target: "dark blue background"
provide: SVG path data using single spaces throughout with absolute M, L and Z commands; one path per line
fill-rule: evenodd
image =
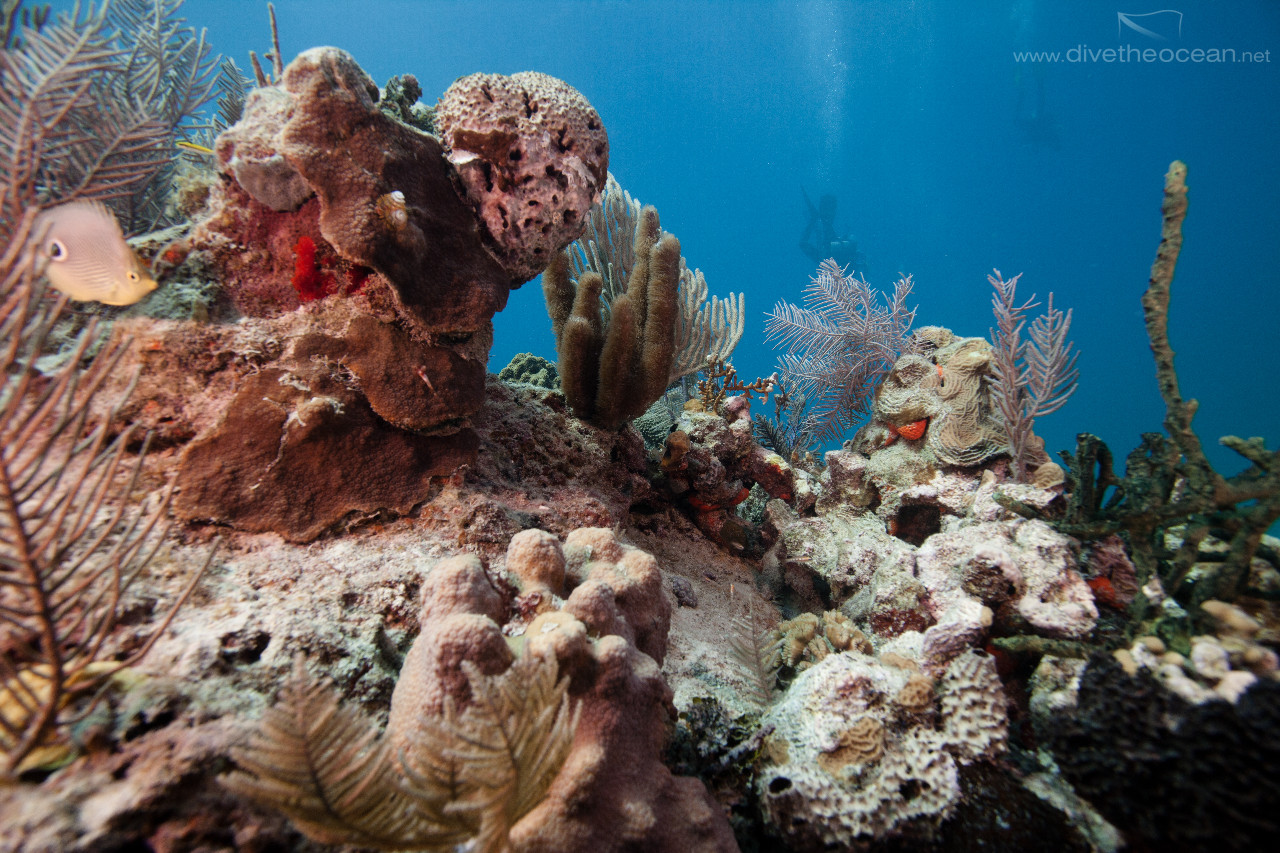
M 1054 293 L 1059 306 L 1074 309 L 1073 336 L 1082 354 L 1080 388 L 1066 408 L 1036 425 L 1051 450 L 1073 446 L 1077 430 L 1098 432 L 1122 456 L 1144 431 L 1159 430 L 1163 413 L 1138 305 L 1159 238 L 1162 175 L 1175 157 L 1188 162 L 1191 205 L 1175 287 L 1171 332 L 1184 394 L 1202 402 L 1196 424 L 1215 461 L 1235 471 L 1234 455 L 1215 445 L 1220 434 L 1263 435 L 1273 447 L 1280 443 L 1276 335 L 1280 257 L 1280 115 L 1280 4 L 1264 0 L 1231 3 L 1177 2 L 1182 34 L 1160 21 L 1168 42 L 1118 28 L 1117 12 L 1141 13 L 1167 7 L 1097 2 L 948 3 L 944 2 L 337 2 L 278 0 L 276 6 L 285 57 L 327 43 L 347 49 L 380 84 L 396 73 L 416 73 L 429 101 L 464 73 L 539 70 L 561 77 L 582 91 L 603 116 L 611 141 L 611 171 L 632 194 L 658 207 L 664 227 L 679 236 L 689 265 L 703 269 L 713 293 L 746 292 L 748 328 L 733 360 L 745 378 L 771 373 L 777 355 L 763 342 L 763 315 L 779 298 L 798 302 L 814 266 L 796 248 L 806 221 L 801 191 L 839 195 L 838 226 L 859 241 L 873 285 L 888 289 L 899 271 L 915 274 L 918 324 L 943 324 L 964 335 L 986 335 L 990 326 L 988 271 L 1023 272 L 1022 295 Z M 247 50 L 270 48 L 265 6 L 260 0 L 188 0 L 183 10 L 194 25 L 207 27 L 213 46 L 248 69 Z M 1014 50 L 1066 52 L 1083 44 L 1094 50 L 1121 45 L 1270 51 L 1263 63 L 1018 63 Z M 516 292 L 497 322 L 491 370 L 527 349 L 553 358 L 553 344 L 537 281 Z M 1019 123 L 1036 106 L 1057 130 L 1057 146 L 1030 138 Z

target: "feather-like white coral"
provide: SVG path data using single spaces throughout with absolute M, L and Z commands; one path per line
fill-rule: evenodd
M 785 386 L 807 397 L 819 439 L 835 438 L 849 430 L 868 414 L 877 387 L 896 359 L 916 312 L 905 305 L 913 284 L 910 276 L 899 277 L 891 297 L 884 299 L 860 276 L 848 275 L 833 258 L 823 262 L 805 292 L 805 307 L 779 300 L 766 322 L 767 339 L 786 350 L 779 363 Z
M 380 733 L 366 716 L 343 707 L 331 686 L 310 682 L 300 659 L 276 706 L 268 710 L 247 744 L 232 753 L 241 770 L 223 778 L 227 787 L 284 813 L 305 834 L 318 841 L 393 850 L 449 851 L 473 838 L 473 850 L 496 853 L 506 848 L 510 827 L 540 802 L 569 754 L 577 722 L 577 711 L 570 708 L 567 679 L 558 681 L 555 658 L 525 656 L 498 676 L 486 677 L 467 661 L 463 665 L 471 685 L 472 702 L 461 712 L 449 701 L 441 718 L 418 718 L 414 724 L 431 735 L 398 752 L 390 745 L 397 739 Z

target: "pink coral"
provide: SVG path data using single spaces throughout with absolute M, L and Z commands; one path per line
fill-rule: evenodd
M 570 533 L 560 550 L 548 534 L 527 532 L 514 537 L 507 553 L 506 570 L 524 585 L 550 581 L 563 569 L 564 588 L 551 591 L 569 596 L 562 610 L 541 615 L 524 634 L 530 651 L 553 650 L 571 685 L 569 694 L 583 703 L 573 749 L 543 802 L 512 828 L 512 849 L 520 851 L 620 851 L 625 849 L 730 851 L 736 849 L 728 824 L 700 782 L 672 775 L 660 761 L 667 717 L 673 712 L 672 695 L 659 668 L 665 654 L 671 613 L 656 560 L 650 554 L 620 542 L 608 528 L 581 528 Z

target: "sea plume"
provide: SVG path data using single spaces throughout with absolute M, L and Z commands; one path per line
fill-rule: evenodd
M 990 332 L 993 351 L 990 369 L 993 377 L 990 390 L 992 402 L 1003 420 L 1016 478 L 1024 481 L 1033 450 L 1032 429 L 1036 418 L 1053 413 L 1062 407 L 1077 387 L 1076 351 L 1067 339 L 1072 315 L 1054 308 L 1053 293 L 1049 295 L 1046 311 L 1027 326 L 1026 312 L 1038 306 L 1034 295 L 1020 305 L 1016 302 L 1016 287 L 1021 274 L 1005 282 L 997 269 L 988 279 L 995 291 L 992 302 L 997 327 Z M 1025 327 L 1029 339 L 1021 338 Z
M 809 401 L 818 439 L 827 440 L 844 434 L 868 414 L 876 387 L 895 361 L 916 313 L 905 305 L 913 284 L 910 276 L 898 278 L 892 296 L 885 300 L 860 276 L 848 275 L 833 258 L 823 262 L 805 292 L 805 307 L 779 300 L 766 322 L 767 339 L 787 348 L 780 362 L 783 384 Z
M 538 805 L 562 766 L 572 744 L 578 717 L 567 696 L 568 679 L 557 679 L 558 665 L 553 656 L 525 655 L 498 676 L 486 677 L 469 661 L 462 662 L 474 699 L 462 712 L 448 700 L 442 717 L 419 716 L 416 721 L 431 737 L 414 739 L 409 748 L 396 749 L 397 738 L 380 733 L 365 715 L 343 706 L 331 686 L 310 681 L 300 658 L 276 705 L 268 710 L 246 746 L 232 752 L 241 769 L 223 779 L 228 788 L 283 812 L 304 834 L 319 841 L 389 850 L 451 851 L 470 843 L 470 849 L 492 853 L 506 849 L 508 832 L 519 819 Z

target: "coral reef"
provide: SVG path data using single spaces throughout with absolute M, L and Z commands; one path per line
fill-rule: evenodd
M 670 612 L 656 561 L 646 553 L 619 543 L 608 529 L 582 529 L 566 537 L 562 555 L 554 539 L 538 531 L 525 531 L 512 540 L 506 567 L 526 591 L 530 586 L 566 596 L 562 610 L 545 612 L 530 623 L 524 633 L 526 653 L 542 650 L 556 654 L 570 680 L 570 696 L 582 700 L 577 736 L 563 772 L 553 784 L 544 801 L 511 833 L 514 850 L 736 850 L 727 822 L 698 781 L 673 777 L 660 760 L 664 738 L 663 719 L 672 697 L 658 669 L 666 652 Z
M 946 613 L 964 602 L 976 602 L 994 611 L 994 624 L 1008 633 L 1034 632 L 1043 636 L 1082 639 L 1092 632 L 1098 615 L 1091 590 L 1076 570 L 1077 558 L 1073 542 L 1043 522 L 1021 520 L 983 523 L 932 536 L 917 550 L 915 576 L 928 592 L 923 602 L 936 620 L 944 622 Z
M 420 83 L 414 75 L 407 74 L 393 76 L 382 89 L 379 105 L 380 109 L 399 121 L 430 134 L 436 134 L 435 109 L 420 102 L 422 91 Z
M 301 707 L 270 719 L 250 749 L 236 754 L 258 777 L 233 776 L 234 788 L 279 806 L 311 836 L 324 840 L 413 848 L 430 844 L 441 850 L 475 834 L 483 850 L 623 850 L 639 845 L 656 850 L 734 850 L 728 827 L 697 781 L 673 777 L 659 759 L 671 694 L 657 669 L 665 654 L 670 613 L 657 563 L 650 555 L 621 543 L 605 528 L 586 528 L 573 531 L 563 543 L 544 531 L 526 530 L 511 539 L 504 566 L 520 597 L 505 600 L 474 555 L 455 557 L 434 567 L 423 584 L 422 630 L 407 656 L 392 699 L 384 744 L 349 770 L 355 756 L 342 751 L 364 726 L 330 712 L 317 729 L 294 733 L 286 723 Z M 346 800 L 333 807 L 334 791 L 356 785 L 371 802 L 385 802 L 372 816 Z M 499 674 L 511 665 L 515 680 L 493 691 L 479 676 Z M 524 665 L 515 665 L 504 635 L 512 636 Z M 519 621 L 528 612 L 518 603 L 538 600 L 533 621 Z M 468 747 L 484 746 L 498 755 L 484 761 Z M 311 742 L 336 745 L 309 759 Z M 539 726 L 538 716 L 551 712 L 557 719 Z M 308 762 L 319 766 L 317 773 L 298 773 Z M 485 778 L 496 761 L 500 780 Z M 557 662 L 563 682 L 553 690 Z M 513 603 L 516 621 L 506 622 Z M 306 790 L 293 780 L 307 778 Z
M 902 355 L 894 364 L 876 392 L 871 421 L 858 432 L 850 445 L 872 458 L 877 470 L 901 480 L 931 466 L 973 467 L 1008 451 L 999 418 L 988 392 L 992 347 L 981 338 L 961 338 L 940 327 L 925 327 L 912 338 L 915 351 Z M 877 458 L 880 448 L 889 452 Z
M 441 142 L 379 109 L 379 90 L 348 54 L 333 48 L 318 48 L 305 52 L 286 67 L 280 84 L 251 92 L 241 122 L 220 135 L 216 150 L 221 168 L 249 198 L 232 189 L 222 191 L 188 247 L 211 253 L 236 305 L 252 313 L 272 312 L 272 298 L 254 300 L 239 290 L 259 290 L 279 273 L 246 266 L 232 255 L 236 246 L 272 244 L 291 248 L 301 234 L 312 232 L 346 264 L 375 269 L 387 283 L 399 318 L 418 334 L 473 334 L 486 328 L 491 315 L 505 305 L 508 290 L 542 270 L 508 270 L 492 254 L 489 234 L 452 183 L 458 177 Z M 581 217 L 572 229 L 528 229 L 521 238 L 525 252 L 546 259 L 581 233 Z M 578 152 L 544 151 L 538 170 L 558 169 L 569 175 L 584 172 Z M 509 145 L 545 145 L 546 134 L 535 122 L 508 134 Z M 503 103 L 518 113 L 503 113 L 503 105 L 491 105 L 484 122 L 525 116 L 524 104 Z M 569 86 L 545 77 L 542 83 L 568 98 Z M 275 309 L 294 307 L 286 292 L 277 296 Z M 572 110 L 595 112 L 578 95 Z M 313 193 L 318 197 L 318 211 L 304 204 Z M 398 211 L 389 216 L 385 204 L 393 197 Z M 293 216 L 273 216 L 254 204 Z M 339 159 L 329 155 L 338 149 L 347 153 Z M 592 132 L 603 140 L 603 125 Z M 270 253 L 287 259 L 287 251 Z
M 1035 419 L 1055 412 L 1064 405 L 1076 388 L 1079 373 L 1075 366 L 1078 354 L 1067 340 L 1072 313 L 1055 310 L 1050 292 L 1046 312 L 1026 325 L 1025 312 L 1037 306 L 1034 295 L 1021 305 L 1017 305 L 1016 288 L 1021 273 L 1006 282 L 996 269 L 988 278 L 995 291 L 992 302 L 997 328 L 992 331 L 991 394 L 1007 436 L 1015 480 L 1024 480 L 1033 455 L 1042 451 L 1042 443 L 1035 440 L 1032 431 Z M 1020 337 L 1025 327 L 1029 337 L 1025 341 Z
M 660 463 L 661 475 L 656 481 L 656 487 L 688 513 L 696 525 L 711 539 L 740 551 L 759 538 L 748 521 L 733 511 L 747 499 L 753 486 L 759 485 L 766 494 L 804 507 L 812 503 L 813 493 L 806 476 L 775 453 L 768 452 L 753 441 L 750 420 L 742 419 L 730 423 L 720 416 L 699 412 L 685 412 L 676 424 L 678 428 L 667 436 Z
M 300 389 L 289 384 L 290 374 L 271 369 L 258 374 L 244 386 L 212 433 L 190 445 L 179 481 L 184 491 L 175 508 L 182 518 L 232 524 L 244 530 L 274 531 L 296 541 L 308 541 L 331 529 L 352 514 L 367 516 L 382 511 L 406 513 L 430 495 L 432 478 L 446 475 L 474 458 L 477 445 L 473 432 L 444 437 L 430 437 L 388 428 L 360 400 L 333 384 L 316 380 Z M 334 465 L 348 451 L 377 464 Z
M 288 122 L 279 130 L 282 153 L 316 191 L 319 201 L 320 234 L 346 260 L 379 270 L 391 286 L 399 313 L 415 332 L 474 333 L 505 305 L 508 287 L 514 282 L 508 274 L 482 259 L 475 220 L 451 187 L 451 172 L 435 139 L 384 116 L 376 107 L 377 88 L 349 55 L 335 49 L 318 48 L 303 53 L 284 69 L 283 89 L 294 98 Z M 377 210 L 378 199 L 392 192 L 402 193 L 409 216 L 399 227 L 389 226 Z M 548 255 L 562 243 L 549 238 L 541 247 Z M 332 157 L 334 151 L 348 152 L 344 158 Z M 426 257 L 437 257 L 437 263 L 423 264 Z M 220 140 L 219 159 L 228 147 Z
M 19 5 L 6 6 L 6 49 L 0 52 L 0 74 L 7 94 L 0 102 L 0 157 L 4 177 L 0 184 L 0 239 L 26 240 L 17 230 L 25 208 L 92 198 L 105 202 L 121 219 L 126 232 L 134 233 L 166 225 L 176 143 L 185 138 L 196 114 L 215 94 L 218 61 L 203 37 L 176 15 L 178 4 L 154 4 L 145 0 L 119 0 L 115 3 L 31 16 L 24 10 L 22 27 L 14 26 Z
M 287 122 L 294 100 L 284 89 L 273 86 L 254 88 L 247 96 L 242 112 L 242 119 L 219 135 L 219 161 L 222 168 L 251 198 L 273 210 L 281 212 L 296 210 L 303 202 L 314 195 L 314 189 L 281 152 L 280 131 Z
M 74 755 L 66 729 L 86 716 L 115 677 L 144 657 L 194 590 L 208 562 L 208 558 L 167 606 L 151 630 L 120 645 L 115 635 L 122 618 L 122 600 L 131 597 L 166 535 L 165 519 L 173 489 L 151 484 L 159 494 L 148 502 L 141 493 L 146 439 L 135 456 L 129 449 L 138 439 L 137 427 L 112 423 L 124 399 L 103 392 L 124 358 L 125 348 L 117 341 L 104 342 L 95 322 L 82 329 L 71 355 L 56 369 L 42 374 L 36 363 L 51 352 L 50 330 L 66 311 L 68 298 L 46 299 L 50 285 L 39 277 L 44 259 L 36 243 L 9 248 L 0 259 L 0 314 L 14 337 L 0 355 L 0 586 L 0 756 L 0 779 L 10 779 L 27 770 L 56 766 Z M 94 418 L 95 405 L 109 405 L 109 415 Z
M 1065 315 L 1052 309 L 1021 338 L 1027 309 L 997 272 L 995 343 L 928 326 L 907 340 L 909 278 L 885 301 L 830 260 L 820 267 L 804 308 L 779 302 L 768 331 L 788 347 L 781 375 L 742 383 L 723 358 L 742 332 L 742 300 L 715 301 L 656 216 L 607 179 L 608 141 L 598 115 L 575 89 L 539 73 L 463 77 L 439 100 L 435 138 L 414 77 L 394 77 L 383 91 L 340 49 L 314 48 L 283 67 L 273 20 L 272 73 L 238 110 L 238 79 L 227 81 L 228 109 L 240 116 L 215 142 L 216 177 L 176 191 L 181 209 L 205 203 L 193 224 L 144 241 L 161 277 L 220 289 L 212 301 L 173 296 L 189 320 L 130 317 L 99 347 L 93 322 L 59 368 L 40 356 L 62 303 L 40 308 L 37 266 L 23 248 L 60 159 L 21 129 L 25 101 L 78 111 L 73 83 L 37 62 L 6 104 L 0 156 L 15 167 L 0 199 L 2 311 L 19 335 L 5 357 L 4 544 L 0 549 L 0 743 L 19 784 L 0 786 L 0 843 L 28 853 L 224 849 L 321 851 L 339 843 L 393 849 L 556 851 L 1067 849 L 1163 846 L 1249 848 L 1275 834 L 1280 615 L 1280 544 L 1261 533 L 1277 516 L 1274 456 L 1258 441 L 1229 440 L 1255 467 L 1231 479 L 1208 468 L 1178 390 L 1164 324 L 1186 193 L 1179 163 L 1168 176 L 1165 236 L 1145 302 L 1169 437 L 1149 436 L 1119 481 L 1104 446 L 1085 437 L 1066 480 L 1031 431 L 1031 420 L 1061 405 L 1075 378 Z M 487 377 L 494 311 L 542 268 L 560 369 L 530 355 Z M 115 61 L 96 35 L 79 54 L 67 41 L 81 14 L 2 35 L 8 52 L 42 44 L 90 76 Z M 865 412 L 872 421 L 819 464 L 805 447 Z M 753 435 L 752 396 L 777 393 L 767 449 Z M 198 587 L 185 567 L 208 553 L 215 526 L 227 544 Z M 144 133 L 140 155 L 117 174 L 131 188 L 151 166 Z M 171 481 L 175 496 L 138 503 L 133 491 Z M 181 534 L 150 548 L 171 508 Z M 202 42 L 183 67 L 204 87 Z M 647 424 L 627 424 L 660 399 Z
M 1266 449 L 1261 438 L 1223 437 L 1220 442 L 1248 460 L 1249 468 L 1229 478 L 1214 470 L 1191 423 L 1197 405 L 1181 397 L 1168 334 L 1168 315 L 1172 280 L 1182 242 L 1182 224 L 1187 212 L 1186 165 L 1175 160 L 1165 177 L 1162 237 L 1143 302 L 1144 318 L 1156 365 L 1157 382 L 1166 407 L 1164 434 L 1148 433 L 1127 459 L 1125 477 L 1115 476 L 1111 451 L 1096 436 L 1081 434 L 1074 454 L 1063 453 L 1068 468 L 1071 497 L 1066 517 L 1056 523 L 1063 532 L 1085 540 L 1126 532 L 1139 586 L 1145 589 L 1155 581 L 1167 596 L 1188 598 L 1193 606 L 1208 599 L 1236 600 L 1250 589 L 1251 565 L 1266 530 L 1280 518 L 1280 456 Z M 1225 553 L 1212 569 L 1189 584 L 1203 544 L 1211 535 L 1228 544 Z M 1159 602 L 1144 593 L 1136 596 L 1129 608 L 1132 623 L 1143 631 L 1151 628 L 1146 622 L 1160 619 Z
M 137 145 L 138 163 L 122 169 L 110 154 L 57 123 L 74 111 L 103 106 L 84 103 L 89 84 L 66 76 L 102 72 L 116 56 L 98 43 L 102 14 L 81 21 L 78 7 L 74 16 L 62 15 L 46 34 L 24 27 L 25 46 L 2 51 L 0 73 L 7 87 L 0 108 L 6 124 L 0 136 L 0 156 L 9 168 L 0 184 L 0 321 L 6 342 L 0 355 L 0 755 L 0 778 L 7 783 L 27 770 L 49 770 L 74 757 L 71 727 L 91 717 L 110 686 L 129 682 L 128 670 L 149 652 L 195 589 L 213 554 L 195 571 L 180 571 L 184 586 L 166 597 L 155 591 L 148 605 L 155 619 L 139 631 L 120 630 L 147 581 L 155 582 L 148 570 L 168 531 L 167 516 L 173 486 L 145 476 L 148 441 L 136 425 L 118 418 L 136 375 L 113 389 L 128 350 L 119 340 L 107 340 L 95 317 L 81 325 L 69 317 L 67 295 L 55 297 L 45 272 L 49 259 L 43 248 L 47 224 L 41 217 L 39 194 L 64 176 L 57 169 L 77 169 L 79 158 L 100 153 L 102 170 L 86 169 L 79 190 L 87 194 L 105 192 L 114 169 L 123 195 L 146 170 L 156 140 L 132 134 L 125 144 Z M 59 137 L 63 158 L 55 165 L 42 163 L 50 137 Z M 74 330 L 63 352 L 58 344 L 69 325 Z M 55 118 L 45 119 L 42 113 L 56 104 Z M 22 50 L 38 58 L 27 64 Z M 191 46 L 199 57 L 203 43 Z
M 807 612 L 779 624 L 776 630 L 776 642 L 781 666 L 803 671 L 833 653 L 854 650 L 867 654 L 872 654 L 872 647 L 863 633 L 855 627 L 846 615 L 839 611 L 827 611 L 820 616 Z
M 530 655 L 515 661 L 498 674 L 489 676 L 471 659 L 461 660 L 467 679 L 462 688 L 447 693 L 443 703 L 422 703 L 433 673 L 414 644 L 394 695 L 388 731 L 380 736 L 365 717 L 344 707 L 326 685 L 309 683 L 300 658 L 278 704 L 267 711 L 247 745 L 232 753 L 241 770 L 222 778 L 224 786 L 284 813 L 309 837 L 332 844 L 354 844 L 389 849 L 450 851 L 469 840 L 480 851 L 505 851 L 511 826 L 539 801 L 562 766 L 572 741 L 577 719 L 568 706 L 566 679 L 557 682 L 555 659 Z M 446 639 L 445 652 L 455 654 L 468 639 L 477 647 L 473 614 L 447 610 L 448 605 L 466 607 L 465 596 L 455 596 L 435 617 L 453 630 L 422 632 L 419 641 Z M 438 585 L 427 593 L 427 606 L 440 606 Z M 452 581 L 452 566 L 435 571 Z
M 348 704 L 378 716 L 388 704 L 405 649 L 421 629 L 420 589 L 424 588 L 423 566 L 468 551 L 483 555 L 513 635 L 547 610 L 563 613 L 572 599 L 574 620 L 620 634 L 584 637 L 603 659 L 578 665 L 616 676 L 597 683 L 584 671 L 579 687 L 608 701 L 622 676 L 634 687 L 621 718 L 601 709 L 598 722 L 611 757 L 599 773 L 619 781 L 614 793 L 600 793 L 602 807 L 651 794 L 658 799 L 638 811 L 626 806 L 629 831 L 655 840 L 646 850 L 733 849 L 727 826 L 693 781 L 665 782 L 660 759 L 671 695 L 652 657 L 679 647 L 679 661 L 694 653 L 686 632 L 678 639 L 665 633 L 672 599 L 664 577 L 674 569 L 698 591 L 698 616 L 711 631 L 735 580 L 740 590 L 751 585 L 746 564 L 729 561 L 678 515 L 652 519 L 656 535 L 631 530 L 647 549 L 662 549 L 662 575 L 648 558 L 613 541 L 608 531 L 578 534 L 571 548 L 535 530 L 509 543 L 519 530 L 538 526 L 563 538 L 583 525 L 627 525 L 632 499 L 646 500 L 643 453 L 635 433 L 603 434 L 569 417 L 558 395 L 529 386 L 509 386 L 492 378 L 475 428 L 482 445 L 476 464 L 453 478 L 410 519 L 370 519 L 343 535 L 300 548 L 272 535 L 237 533 L 170 637 L 165 635 L 142 665 L 146 679 L 101 726 L 89 757 L 58 773 L 56 786 L 24 786 L 0 792 L 0 807 L 31 851 L 84 851 L 166 837 L 240 839 L 292 849 L 313 850 L 281 821 L 221 789 L 213 776 L 227 769 L 229 748 L 247 743 L 248 726 L 287 678 L 298 650 L 334 681 Z M 204 553 L 199 545 L 183 547 L 155 570 L 173 593 L 184 578 L 178 568 L 184 555 Z M 594 554 L 619 553 L 624 566 L 586 559 L 588 545 Z M 186 419 L 217 418 L 218 410 L 173 410 Z M 570 821 L 565 832 L 575 836 L 601 831 Z M 556 553 L 568 551 L 564 576 L 554 570 Z M 593 747 L 577 759 L 584 768 L 596 767 Z M 143 608 L 140 624 L 126 629 L 132 638 L 150 625 Z M 444 639 L 430 630 L 423 648 L 441 647 Z M 217 825 L 192 818 L 202 813 L 219 813 Z M 153 463 L 172 468 L 174 454 L 161 454 Z M 646 813 L 662 815 L 661 826 L 647 828 Z M 677 811 L 693 821 L 682 830 L 672 816 Z M 546 849 L 575 849 L 552 837 Z M 138 393 L 149 393 L 160 386 L 144 382 Z M 461 673 L 446 666 L 457 685 Z M 508 558 L 521 570 L 506 571 Z

